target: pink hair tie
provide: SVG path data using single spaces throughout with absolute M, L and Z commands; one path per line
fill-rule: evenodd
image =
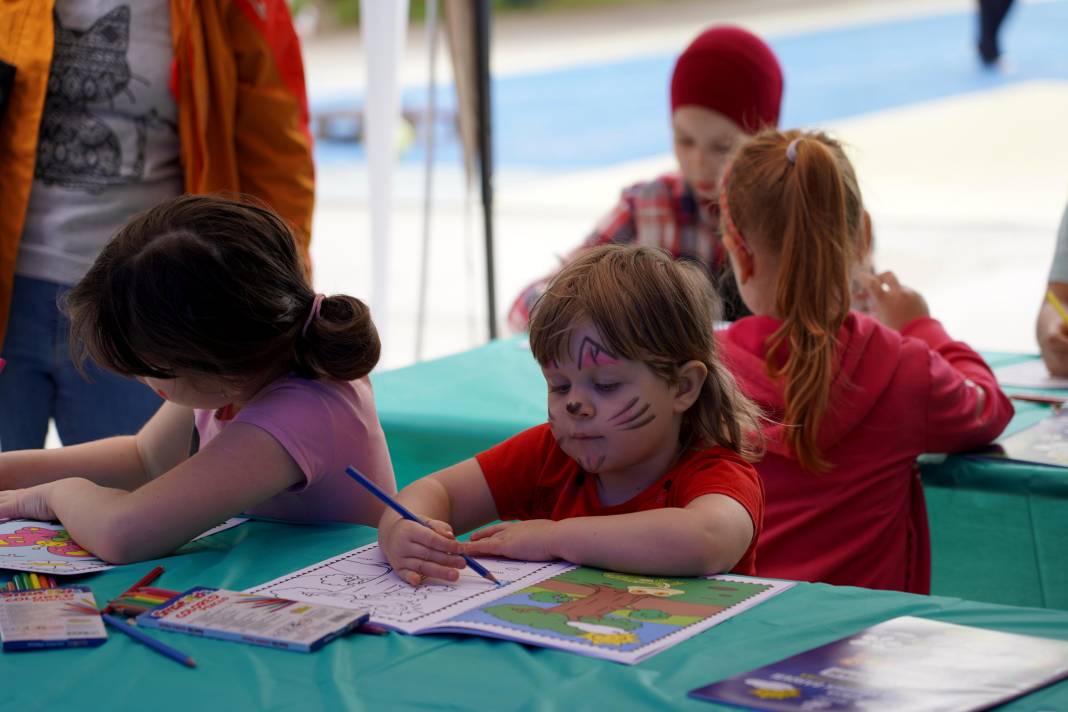
M 302 337 L 306 336 L 308 328 L 312 321 L 319 316 L 322 302 L 325 298 L 325 294 L 317 293 L 314 298 L 311 308 L 302 329 Z

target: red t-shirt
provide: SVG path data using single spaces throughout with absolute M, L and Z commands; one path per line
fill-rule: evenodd
M 624 514 L 668 507 L 684 507 L 699 496 L 710 494 L 723 494 L 735 500 L 750 514 L 754 527 L 754 536 L 746 552 L 731 570 L 736 573 L 751 575 L 755 573 L 755 549 L 762 524 L 764 500 L 763 489 L 755 468 L 734 451 L 720 447 L 686 451 L 665 474 L 643 491 L 626 502 L 609 506 L 602 505 L 598 496 L 596 478 L 589 475 L 560 448 L 547 423 L 527 430 L 476 456 L 495 502 L 500 520 L 544 519 L 559 520 L 574 517 Z

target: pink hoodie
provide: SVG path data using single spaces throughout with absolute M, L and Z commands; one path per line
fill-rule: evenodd
M 764 362 L 764 342 L 782 323 L 775 318 L 760 316 L 743 318 L 718 335 L 722 358 L 745 394 L 758 403 L 772 422 L 765 428 L 767 454 L 757 466 L 766 489 L 765 523 L 757 549 L 757 575 L 923 593 L 930 592 L 930 545 L 923 492 L 915 463 L 916 455 L 927 452 L 955 452 L 988 443 L 1000 434 L 1013 415 L 1013 408 L 980 356 L 964 343 L 952 341 L 939 322 L 929 318 L 914 320 L 899 333 L 863 314 L 850 312 L 839 334 L 840 359 L 818 441 L 821 452 L 833 467 L 823 474 L 803 471 L 782 440 L 783 393 L 780 386 L 768 377 Z M 980 393 L 975 385 L 987 393 L 980 411 Z

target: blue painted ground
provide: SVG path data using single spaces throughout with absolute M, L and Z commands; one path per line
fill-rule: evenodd
M 768 38 L 784 67 L 786 86 L 782 126 L 813 126 L 833 120 L 1021 82 L 1046 79 L 1068 80 L 1068 0 L 1036 4 L 1016 4 L 1002 29 L 1001 44 L 1014 70 L 1001 75 L 980 68 L 974 46 L 976 15 L 969 12 L 900 20 Z M 666 89 L 675 54 L 663 54 L 496 79 L 493 84 L 495 163 L 499 169 L 518 168 L 550 171 L 589 168 L 660 155 L 670 150 Z M 320 141 L 317 150 L 317 161 L 364 161 L 363 149 L 358 144 Z M 459 162 L 459 147 L 450 127 L 438 125 L 438 159 L 442 164 Z M 313 114 L 339 107 L 360 105 L 361 97 L 311 97 Z M 402 106 L 420 111 L 425 104 L 426 87 L 412 87 L 403 91 Z M 438 105 L 447 113 L 455 106 L 451 86 L 440 87 Z M 401 155 L 402 162 L 425 160 L 419 140 Z

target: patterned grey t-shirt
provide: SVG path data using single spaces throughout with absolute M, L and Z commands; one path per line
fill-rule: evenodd
M 104 245 L 131 216 L 183 191 L 176 104 L 169 90 L 173 54 L 168 0 L 57 0 L 55 15 L 55 43 L 45 106 L 39 132 L 35 173 L 18 257 L 17 274 L 62 284 L 73 284 L 82 278 Z

